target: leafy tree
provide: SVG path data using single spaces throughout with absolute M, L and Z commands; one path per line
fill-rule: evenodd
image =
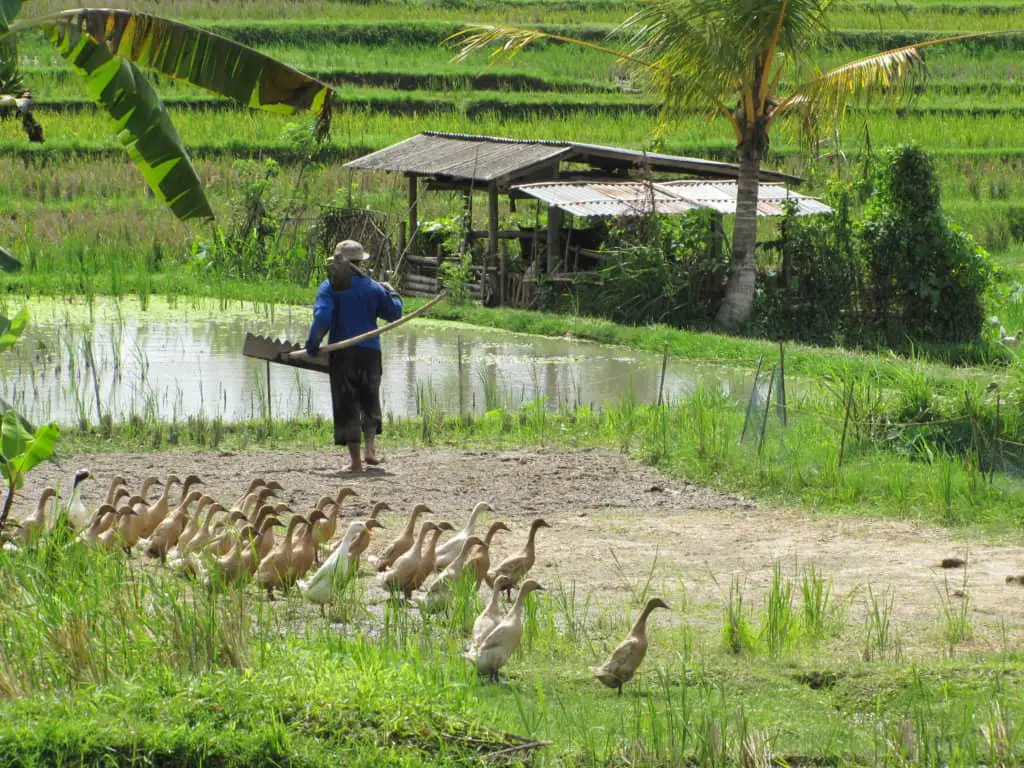
M 0 112 L 18 110 L 30 140 L 43 141 L 43 130 L 32 115 L 32 99 L 17 66 L 16 36 L 30 30 L 41 30 L 82 79 L 85 88 L 101 108 L 109 114 L 120 139 L 150 188 L 181 219 L 214 217 L 186 148 L 170 120 L 170 116 L 141 68 L 189 83 L 260 109 L 289 113 L 310 109 L 318 115 L 317 135 L 324 136 L 329 126 L 332 90 L 325 84 L 259 52 L 215 34 L 157 16 L 125 10 L 99 9 L 69 10 L 38 19 L 16 21 L 24 3 L 20 0 L 0 0 Z
M 925 71 L 919 49 L 961 37 L 934 40 L 877 53 L 823 72 L 815 66 L 814 56 L 831 38 L 827 17 L 833 0 L 641 0 L 641 7 L 614 32 L 628 44 L 623 48 L 613 48 L 536 30 L 479 24 L 454 35 L 452 40 L 460 45 L 459 57 L 496 46 L 495 54 L 513 55 L 531 42 L 546 38 L 606 52 L 646 78 L 660 98 L 665 120 L 692 110 L 719 117 L 731 124 L 736 140 L 739 170 L 732 260 L 725 295 L 716 315 L 716 327 L 735 333 L 750 319 L 755 295 L 755 267 L 757 181 L 772 129 L 781 118 L 795 119 L 805 138 L 814 139 L 825 122 L 837 123 L 851 101 L 877 91 L 896 96 Z

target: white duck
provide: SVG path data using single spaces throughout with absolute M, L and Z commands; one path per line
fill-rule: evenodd
M 483 612 L 478 616 L 474 624 L 471 643 L 468 650 L 469 654 L 475 654 L 484 640 L 503 618 L 503 614 L 499 600 L 501 592 L 510 587 L 511 583 L 507 577 L 499 576 L 494 585 L 491 597 Z
M 443 571 L 461 552 L 463 543 L 472 535 L 479 516 L 484 513 L 493 511 L 492 507 L 486 502 L 479 502 L 475 506 L 465 527 L 450 539 L 437 547 L 434 568 L 439 572 Z
M 522 612 L 527 595 L 534 591 L 544 590 L 539 583 L 531 579 L 523 584 L 512 607 L 506 615 L 482 641 L 475 653 L 467 653 L 466 657 L 474 662 L 480 675 L 487 676 L 492 682 L 497 682 L 500 669 L 506 664 L 518 646 L 522 636 Z
M 318 570 L 309 577 L 298 584 L 300 592 L 304 598 L 320 606 L 323 612 L 323 606 L 332 602 L 339 586 L 344 584 L 350 574 L 355 574 L 358 566 L 352 553 L 352 547 L 363 535 L 373 529 L 385 527 L 378 521 L 372 518 L 365 521 L 356 521 L 350 524 L 342 539 Z
M 71 493 L 66 502 L 62 499 L 58 502 L 57 509 L 63 508 L 66 512 L 67 518 L 74 530 L 79 531 L 85 528 L 90 524 L 91 518 L 81 497 L 81 484 L 92 477 L 88 469 L 83 468 L 77 471 L 73 477 Z

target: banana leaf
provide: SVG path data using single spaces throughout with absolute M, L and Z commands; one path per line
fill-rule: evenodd
M 152 190 L 181 218 L 213 218 L 213 213 L 186 149 L 160 99 L 139 67 L 190 83 L 255 108 L 288 113 L 310 110 L 318 116 L 317 135 L 324 136 L 329 128 L 332 89 L 320 81 L 239 43 L 201 29 L 148 14 L 112 9 L 76 9 L 43 18 L 10 23 L 21 6 L 21 0 L 0 0 L 0 67 L 4 59 L 3 46 L 19 32 L 40 27 L 85 81 L 89 93 L 113 118 L 121 140 Z
M 21 90 L 22 84 L 17 58 L 17 47 L 13 38 L 6 38 L 0 41 L 0 94 L 14 94 Z M 20 10 L 21 0 L 0 0 L 0 32 L 5 32 Z
M 11 25 L 19 13 L 22 5 L 22 0 L 0 0 L 0 30 L 4 30 Z
M 111 54 L 130 60 L 138 65 L 175 79 L 183 80 L 217 94 L 234 99 L 252 108 L 288 113 L 310 111 L 327 120 L 331 90 L 328 85 L 251 48 L 211 32 L 153 15 L 119 9 L 76 9 L 35 22 L 48 30 L 59 44 L 75 46 L 79 37 L 88 36 L 106 47 Z
M 111 54 L 107 48 L 88 36 L 55 35 L 53 40 L 58 50 L 84 80 L 88 92 L 110 115 L 118 131 L 118 137 L 139 169 L 144 179 L 158 197 L 168 204 L 180 219 L 213 218 L 213 213 L 191 159 L 164 106 L 143 72 L 133 62 Z
M 27 307 L 23 307 L 12 320 L 0 315 L 0 352 L 8 351 L 20 338 L 23 334 L 29 319 L 29 315 Z
M 4 247 L 0 246 L 0 270 L 11 272 L 18 271 L 22 266 L 20 262 L 7 250 Z

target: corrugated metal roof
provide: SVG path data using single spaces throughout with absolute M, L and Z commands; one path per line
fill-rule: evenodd
M 680 214 L 698 208 L 711 208 L 721 213 L 731 215 L 735 213 L 737 184 L 733 182 L 712 182 L 671 181 L 667 182 L 545 182 L 517 185 L 511 189 L 538 199 L 569 213 L 580 216 L 636 216 L 651 212 L 652 207 L 659 214 Z M 817 199 L 791 192 L 781 185 L 761 183 L 759 187 L 758 216 L 778 216 L 784 214 L 783 201 L 788 199 L 797 202 L 797 215 L 830 213 L 831 209 Z
M 685 180 L 662 182 L 662 186 L 705 207 L 713 208 L 721 213 L 731 215 L 735 214 L 737 183 L 733 182 L 709 182 Z M 817 199 L 791 191 L 782 185 L 761 182 L 758 191 L 758 216 L 780 216 L 784 214 L 784 202 L 788 200 L 797 202 L 797 215 L 806 215 L 827 214 L 832 212 L 831 208 Z
M 601 168 L 638 168 L 642 166 L 656 172 L 692 174 L 709 178 L 736 178 L 738 165 L 693 158 L 581 143 L 540 140 L 523 140 L 464 134 L 425 132 L 347 163 L 344 167 L 366 170 L 397 172 L 482 183 L 514 181 L 546 165 L 561 162 L 582 163 Z M 799 182 L 799 178 L 764 169 L 761 173 L 761 180 Z

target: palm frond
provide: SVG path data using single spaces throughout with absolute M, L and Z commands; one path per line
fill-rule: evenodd
M 646 66 L 647 62 L 635 59 L 626 51 L 579 39 L 528 28 L 494 25 L 479 24 L 469 26 L 445 38 L 442 44 L 459 47 L 453 59 L 462 62 L 472 55 L 489 49 L 491 58 L 511 58 L 526 47 L 540 40 L 547 40 L 574 45 L 607 54 L 618 59 L 626 60 L 641 66 Z
M 818 74 L 794 89 L 788 97 L 780 101 L 773 114 L 773 118 L 788 116 L 797 119 L 803 136 L 812 142 L 825 129 L 838 125 L 851 105 L 863 105 L 877 95 L 895 105 L 924 80 L 928 73 L 920 49 L 998 33 L 971 33 L 925 41 L 880 52 L 863 57 Z

